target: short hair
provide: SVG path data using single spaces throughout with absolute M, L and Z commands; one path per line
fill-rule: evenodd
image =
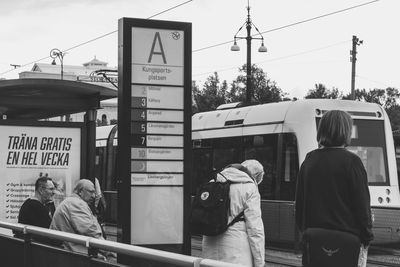
M 90 180 L 86 179 L 82 179 L 78 181 L 75 186 L 73 192 L 77 194 L 78 194 L 84 189 L 88 188 L 88 187 L 91 183 L 94 186 L 92 182 Z
M 41 187 L 45 187 L 48 181 L 49 181 L 53 182 L 51 178 L 46 176 L 41 176 L 43 177 L 39 177 L 36 181 L 35 184 L 35 191 L 39 191 L 37 190 Z
M 241 165 L 247 168 L 251 174 L 253 178 L 257 184 L 261 183 L 262 180 L 264 175 L 264 169 L 262 164 L 258 161 L 254 159 L 248 159 L 250 160 L 245 160 L 245 161 L 241 163 Z
M 317 134 L 317 140 L 319 144 L 326 147 L 341 146 L 343 145 L 346 146 L 350 145 L 353 122 L 351 116 L 347 112 L 338 110 L 332 110 L 325 113 L 322 117 L 319 123 Z

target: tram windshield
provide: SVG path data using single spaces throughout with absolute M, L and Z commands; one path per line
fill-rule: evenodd
M 387 161 L 385 141 L 384 121 L 378 120 L 355 120 L 353 122 L 353 126 L 351 144 L 346 148 L 350 151 L 358 155 L 362 161 L 367 172 L 368 180 L 369 185 L 389 185 L 387 166 Z M 317 119 L 317 126 L 320 120 Z
M 354 120 L 354 124 L 351 143 L 348 150 L 358 155 L 361 159 L 367 172 L 368 178 L 369 185 L 388 185 L 389 183 L 387 172 L 387 164 L 385 140 L 384 127 L 384 121 L 366 120 Z

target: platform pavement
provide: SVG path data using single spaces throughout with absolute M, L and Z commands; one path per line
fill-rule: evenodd
M 284 263 L 288 263 L 291 266 L 301 266 L 301 254 L 297 253 L 294 253 L 290 251 L 283 251 L 271 249 L 266 249 L 265 254 L 266 266 L 270 267 L 278 267 L 285 266 Z M 191 242 L 192 248 L 191 252 L 193 257 L 202 257 L 201 252 L 201 237 L 192 237 Z M 396 256 L 387 256 L 383 259 L 384 256 L 380 255 L 369 254 L 367 258 L 376 261 L 384 261 L 382 262 L 388 261 L 394 263 L 399 263 L 400 267 L 400 259 Z M 113 241 L 117 241 L 116 234 L 117 234 L 116 227 L 110 226 L 106 226 L 105 231 L 107 235 L 107 240 Z M 369 263 L 367 263 L 367 267 L 380 266 Z M 284 264 L 277 264 L 271 263 L 278 261 Z
M 265 253 L 266 261 L 267 261 L 266 266 L 277 267 L 285 266 L 281 264 L 274 264 L 270 262 L 278 259 L 278 260 L 283 263 L 285 262 L 295 266 L 301 266 L 301 255 L 295 254 L 291 252 L 287 252 L 274 250 L 266 249 Z M 191 240 L 191 245 L 192 249 L 190 254 L 195 257 L 202 257 L 201 252 L 201 238 L 194 236 Z M 116 234 L 116 227 L 110 226 L 106 226 L 105 231 L 107 235 L 107 240 L 113 241 L 117 241 Z

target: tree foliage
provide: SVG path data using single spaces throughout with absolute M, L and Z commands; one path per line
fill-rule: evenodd
M 193 99 L 192 112 L 194 113 L 216 109 L 219 105 L 227 103 L 242 102 L 246 101 L 247 69 L 246 65 L 243 65 L 239 70 L 240 73 L 236 79 L 228 86 L 228 84 L 225 80 L 221 82 L 217 73 L 216 72 L 209 76 L 201 89 L 199 87 L 194 81 L 192 84 L 192 95 Z M 257 103 L 262 103 L 277 102 L 285 100 L 284 96 L 286 95 L 277 85 L 275 81 L 270 80 L 265 72 L 260 68 L 255 65 L 252 65 L 252 75 L 251 79 L 253 88 L 253 101 Z
M 210 75 L 201 87 L 194 81 L 192 83 L 192 113 L 214 110 L 220 105 L 227 103 L 242 102 L 246 102 L 247 66 L 245 63 L 239 70 L 239 76 L 228 85 L 225 80 L 221 82 L 217 72 Z M 379 104 L 385 109 L 390 119 L 393 130 L 400 130 L 400 106 L 399 101 L 400 93 L 398 89 L 391 87 L 384 89 L 375 88 L 370 90 L 362 89 L 355 90 L 355 100 Z M 263 104 L 264 103 L 277 102 L 289 100 L 284 92 L 278 87 L 277 83 L 269 78 L 263 69 L 253 64 L 251 73 L 253 74 L 251 78 L 253 89 L 253 97 L 252 102 Z M 351 99 L 351 93 L 345 95 L 337 88 L 333 87 L 329 90 L 323 83 L 316 83 L 312 89 L 310 89 L 304 98 L 309 99 Z
M 356 100 L 379 104 L 384 108 L 387 113 L 391 123 L 392 130 L 396 130 L 400 129 L 400 106 L 398 102 L 399 96 L 400 98 L 400 93 L 398 89 L 391 87 L 384 89 L 374 89 L 367 91 L 366 89 L 358 90 L 360 89 L 355 90 L 355 96 Z
M 201 91 L 194 81 L 192 84 L 192 94 L 193 100 L 192 111 L 193 113 L 205 111 L 210 110 L 214 110 L 220 105 L 226 103 L 226 98 L 228 86 L 226 80 L 221 83 L 218 75 L 215 71 L 214 74 L 209 76 L 203 86 L 203 88 Z
M 252 68 L 251 73 L 252 75 L 251 80 L 253 91 L 252 102 L 261 103 L 279 102 L 283 100 L 283 99 L 286 94 L 277 86 L 276 82 L 269 79 L 263 69 L 254 64 L 250 67 Z M 240 74 L 232 84 L 232 88 L 234 88 L 238 93 L 238 97 L 232 99 L 231 98 L 232 102 L 245 101 L 247 82 L 247 66 L 245 63 L 239 70 Z M 241 89 L 239 85 L 243 85 Z M 240 88 L 239 90 L 235 88 Z
M 338 88 L 333 87 L 331 90 L 326 88 L 326 86 L 320 83 L 316 84 L 314 89 L 310 89 L 305 97 L 307 99 L 338 99 L 342 97 L 342 93 L 339 92 Z
M 377 88 L 368 90 L 364 89 L 356 89 L 354 93 L 355 93 L 355 100 L 360 101 L 379 104 L 384 108 L 390 120 L 391 124 L 393 130 L 400 130 L 400 106 L 398 102 L 400 95 L 400 93 L 398 89 L 391 87 L 384 89 L 379 89 Z M 315 88 L 309 90 L 305 98 L 308 99 L 315 98 L 344 99 L 351 100 L 351 93 L 345 95 L 336 88 L 334 86 L 331 90 L 327 89 L 325 85 L 319 83 L 315 84 Z

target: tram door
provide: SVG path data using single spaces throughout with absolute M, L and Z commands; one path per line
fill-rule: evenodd
M 97 135 L 101 135 L 96 139 L 96 153 L 95 172 L 95 176 L 99 179 L 105 200 L 106 200 L 105 221 L 108 224 L 117 224 L 117 199 L 118 201 L 117 188 L 116 161 L 117 145 L 117 125 L 109 127 L 110 126 L 100 127 L 97 128 Z M 106 133 L 100 132 L 102 131 Z M 103 128 L 100 130 L 98 129 Z

